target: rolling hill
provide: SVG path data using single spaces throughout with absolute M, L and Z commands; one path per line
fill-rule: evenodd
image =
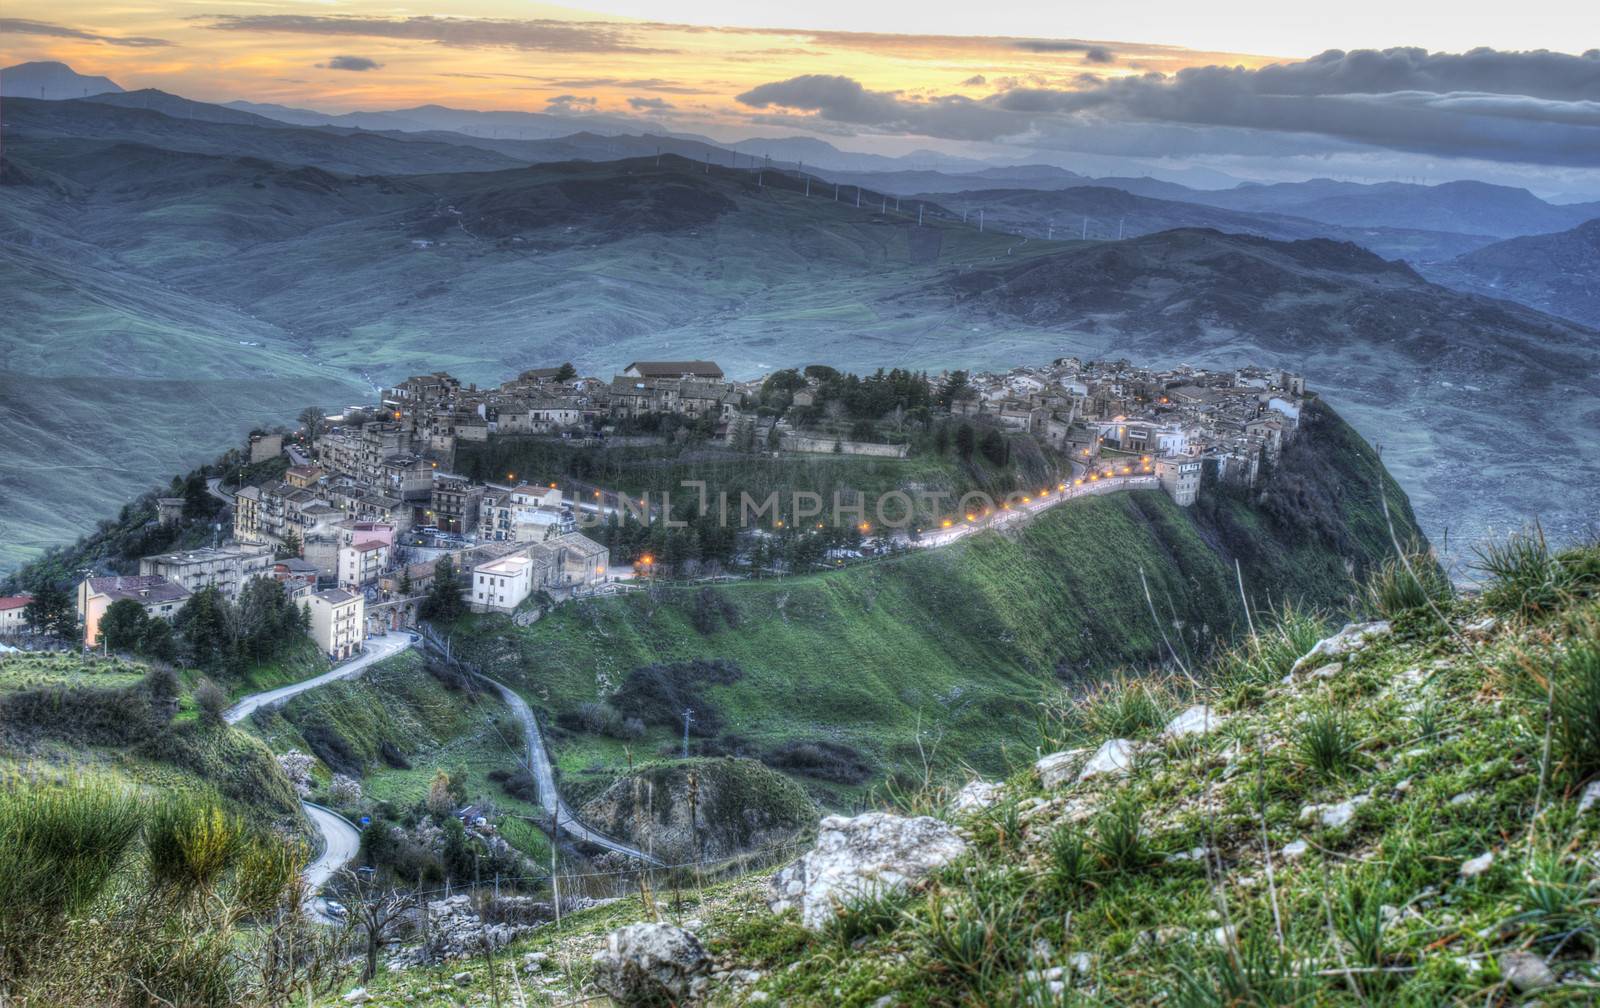
M 866 193 L 861 201 L 791 173 L 738 170 L 674 156 L 527 165 L 480 148 L 354 132 L 205 121 L 95 102 L 7 101 L 0 233 L 6 319 L 30 321 L 0 329 L 11 386 L 34 394 L 5 401 L 23 435 L 6 488 L 29 503 L 4 509 L 29 546 L 82 529 L 113 500 L 202 458 L 252 423 L 292 417 L 307 403 L 342 405 L 382 382 L 441 367 L 480 383 L 559 358 L 604 377 L 636 357 L 712 357 L 737 376 L 823 359 L 845 368 L 1003 367 L 1069 353 L 1233 364 L 1267 358 L 1304 371 L 1388 451 L 1396 473 L 1418 497 L 1429 534 L 1476 535 L 1525 512 L 1543 511 L 1559 529 L 1574 523 L 1575 501 L 1599 482 L 1593 452 L 1579 438 L 1595 333 L 1522 308 L 1447 291 L 1356 247 L 1325 241 L 1280 242 L 1190 229 L 1115 242 L 1027 240 L 962 225 L 954 209 L 931 206 L 920 228 L 912 204 Z M 1151 228 L 1208 210 L 1134 201 Z M 197 395 L 129 382 L 185 381 Z M 85 458 L 55 470 L 62 441 Z M 120 333 L 132 350 L 111 349 L 103 334 Z M 1210 223 L 1245 229 L 1249 221 L 1222 215 Z
M 1600 327 L 1600 215 L 1568 231 L 1509 239 L 1485 247 L 1428 269 L 1429 277 L 1447 285 L 1507 299 L 1593 327 Z

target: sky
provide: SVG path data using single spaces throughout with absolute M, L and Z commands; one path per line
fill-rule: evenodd
M 0 11 L 0 65 L 54 59 L 130 88 L 154 87 L 207 101 L 243 99 L 335 111 L 391 109 L 427 103 L 591 117 L 730 140 L 755 135 L 813 135 L 846 149 L 894 153 L 923 149 L 1003 161 L 1044 161 L 1091 172 L 1192 170 L 1263 180 L 1328 176 L 1360 180 L 1476 178 L 1526 186 L 1544 195 L 1600 195 L 1600 49 L 1600 28 L 1600 3 L 1521 0 L 1514 11 L 1469 0 L 1341 0 L 1334 18 L 1277 0 L 1160 0 L 1094 5 L 1018 0 L 959 5 L 891 0 L 789 4 L 703 0 L 668 5 L 634 0 L 593 0 L 582 8 L 482 0 L 452 0 L 420 6 L 374 0 L 9 0 Z

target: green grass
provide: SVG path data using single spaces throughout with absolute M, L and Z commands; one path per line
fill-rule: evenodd
M 469 802 L 491 802 L 500 810 L 502 824 L 510 823 L 507 837 L 532 857 L 548 858 L 548 844 L 541 833 L 516 825 L 515 816 L 540 817 L 537 804 L 511 796 L 487 776 L 493 771 L 516 769 L 524 757 L 521 730 L 503 706 L 487 694 L 470 695 L 451 690 L 428 673 L 418 652 L 407 652 L 377 664 L 356 679 L 341 680 L 298 695 L 280 709 L 252 718 L 251 725 L 277 753 L 292 749 L 317 755 L 332 752 L 356 765 L 335 767 L 361 778 L 366 806 L 345 810 L 357 815 L 370 810 L 370 803 L 387 802 L 403 810 L 424 799 L 436 770 L 464 773 Z M 325 784 L 332 771 L 325 764 L 319 771 L 319 782 Z M 394 766 L 388 755 L 397 753 L 409 766 Z
M 827 740 L 855 747 L 884 771 L 905 771 L 919 760 L 918 744 L 944 767 L 964 761 L 995 772 L 1029 751 L 1015 743 L 1035 721 L 1034 704 L 1057 675 L 1088 674 L 1118 664 L 1160 661 L 1162 644 L 1151 622 L 1137 570 L 1143 565 L 1159 598 L 1183 598 L 1188 637 L 1180 646 L 1199 648 L 1209 643 L 1199 629 L 1230 612 L 1230 576 L 1184 516 L 1160 493 L 1076 502 L 1051 513 L 1011 537 L 989 533 L 950 547 L 832 573 L 737 584 L 715 589 L 730 615 L 705 635 L 694 627 L 695 590 L 664 589 L 657 600 L 643 596 L 566 605 L 525 630 L 506 631 L 503 621 L 476 620 L 468 648 L 474 659 L 522 690 L 532 703 L 555 715 L 610 694 L 634 668 L 659 661 L 713 658 L 736 662 L 745 674 L 738 682 L 708 690 L 731 730 L 762 749 L 797 740 Z M 622 746 L 584 740 L 575 756 L 562 737 L 553 746 L 562 767 L 573 770 L 609 760 L 616 773 Z M 670 734 L 661 730 L 644 744 L 669 745 Z M 815 785 L 847 801 L 850 788 Z
M 1091 686 L 1122 666 L 1136 675 L 1153 666 L 1198 668 L 1217 647 L 1233 645 L 1235 661 L 1219 667 L 1247 691 L 1275 683 L 1325 630 L 1327 616 L 1356 604 L 1360 588 L 1352 576 L 1381 564 L 1389 537 L 1359 437 L 1329 409 L 1307 412 L 1306 431 L 1268 487 L 1343 481 L 1331 511 L 1293 502 L 1266 507 L 1222 491 L 1185 510 L 1157 490 L 1073 501 L 1011 532 L 979 534 L 950 546 L 827 573 L 691 589 L 659 586 L 653 593 L 564 605 L 526 629 L 494 617 L 468 618 L 460 635 L 471 658 L 521 691 L 551 722 L 614 693 L 634 670 L 652 663 L 708 659 L 733 661 L 743 678 L 703 690 L 728 726 L 727 750 L 761 756 L 795 743 L 849 746 L 873 771 L 856 781 L 800 776 L 824 804 L 852 808 L 886 775 L 919 780 L 925 762 L 943 771 L 964 765 L 999 774 L 1029 755 L 1040 704 L 1064 684 L 1073 703 L 1057 708 L 1057 736 L 1118 726 L 1120 734 L 1146 734 L 1177 709 L 1181 692 L 1162 685 L 1095 691 Z M 814 466 L 734 460 L 710 464 L 700 475 L 714 485 L 773 487 L 816 479 L 864 488 L 902 485 L 920 470 L 928 481 L 956 478 L 945 462 L 925 457 L 906 460 L 822 460 Z M 491 445 L 482 463 L 564 472 L 583 460 L 588 480 L 629 489 L 677 472 L 674 456 L 657 449 L 621 449 L 587 457 L 549 442 L 520 439 Z M 632 744 L 570 731 L 552 731 L 552 751 L 565 779 L 590 794 L 634 759 L 675 751 L 678 727 L 663 718 Z M 1399 493 L 1389 483 L 1399 533 L 1415 540 L 1420 535 Z M 1246 643 L 1240 577 L 1262 633 Z
M 1570 596 L 1547 622 L 1502 625 L 1464 654 L 1456 637 L 1432 619 L 1410 620 L 1345 660 L 1341 673 L 1237 694 L 1218 686 L 1199 691 L 1227 721 L 1209 736 L 1151 747 L 1126 779 L 1099 778 L 1046 791 L 1028 769 L 1004 780 L 1000 804 L 965 821 L 969 855 L 908 892 L 846 904 L 830 927 L 817 934 L 765 909 L 765 878 L 706 888 L 679 907 L 655 907 L 665 920 L 689 921 L 721 964 L 762 973 L 756 985 L 773 1003 L 866 1007 L 891 994 L 899 1004 L 1025 1008 L 1044 1004 L 1330 1006 L 1528 1003 L 1504 986 L 1499 957 L 1523 949 L 1549 958 L 1558 983 L 1531 996 L 1547 1007 L 1592 1004 L 1600 869 L 1587 854 L 1600 834 L 1597 812 L 1576 813 L 1583 770 L 1542 759 L 1547 713 L 1512 670 L 1532 658 L 1548 667 L 1574 651 L 1600 604 Z M 577 994 L 590 956 L 615 926 L 653 917 L 650 903 L 633 898 L 576 916 L 509 949 L 506 959 L 534 949 L 549 952 L 564 974 L 548 991 L 528 991 L 528 1004 L 562 1003 Z M 1339 726 L 1331 752 L 1345 753 L 1359 735 L 1361 758 L 1338 760 L 1337 774 L 1310 773 L 1296 742 L 1319 720 Z M 436 973 L 381 976 L 372 989 L 381 997 L 419 996 L 444 977 Z M 1301 810 L 1370 794 L 1348 825 L 1326 828 Z M 1480 600 L 1447 601 L 1446 614 L 1457 630 L 1484 618 Z M 1053 966 L 1064 966 L 1068 989 L 1058 998 L 1026 975 Z M 716 1008 L 751 1002 L 747 992 L 714 983 L 709 1003 Z M 1487 873 L 1465 878 L 1460 866 L 1488 851 L 1496 855 Z M 1204 862 L 1164 856 L 1204 846 Z M 1308 846 L 1297 858 L 1281 852 L 1297 840 Z M 940 815 L 937 794 L 924 807 Z M 474 984 L 489 982 L 479 963 Z

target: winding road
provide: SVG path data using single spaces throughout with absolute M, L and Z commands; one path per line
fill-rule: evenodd
M 310 904 L 312 918 L 330 925 L 340 920 L 329 912 L 326 901 L 317 894 L 336 872 L 356 856 L 360 843 L 360 833 L 356 826 L 328 808 L 302 800 L 302 809 L 320 840 L 320 853 L 306 869 L 303 877 L 307 890 L 313 897 Z M 375 663 L 400 653 L 412 645 L 411 635 L 402 633 L 389 633 L 381 637 L 369 639 L 362 655 L 324 674 L 290 685 L 243 697 L 223 713 L 224 721 L 230 725 L 240 722 L 259 709 L 281 703 L 296 695 L 331 682 L 356 676 Z
M 660 865 L 660 861 L 638 849 L 615 840 L 583 824 L 560 795 L 556 785 L 553 768 L 543 743 L 534 714 L 520 695 L 502 683 L 479 674 L 478 678 L 494 688 L 522 726 L 527 752 L 527 767 L 535 780 L 539 803 L 548 811 L 553 810 L 558 830 L 579 841 L 633 858 L 647 864 Z

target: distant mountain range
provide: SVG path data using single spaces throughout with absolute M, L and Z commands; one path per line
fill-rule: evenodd
M 260 419 L 289 419 L 308 403 L 338 408 L 403 373 L 444 368 L 477 382 L 563 358 L 601 376 L 637 357 L 715 357 L 735 376 L 821 359 L 849 367 L 998 367 L 1070 353 L 1226 364 L 1263 359 L 1302 369 L 1386 449 L 1437 536 L 1446 526 L 1469 541 L 1513 515 L 1543 512 L 1552 530 L 1571 529 L 1600 479 L 1600 460 L 1584 439 L 1600 333 L 1475 292 L 1514 297 L 1575 317 L 1588 310 L 1584 285 L 1554 275 L 1581 265 L 1592 229 L 1567 230 L 1521 246 L 1492 240 L 1520 214 L 1545 224 L 1586 214 L 1501 187 L 1359 187 L 1317 182 L 1214 192 L 1149 180 L 1091 180 L 1047 166 L 989 167 L 962 177 L 979 186 L 896 201 L 890 185 L 834 195 L 829 171 L 780 170 L 698 139 L 580 133 L 541 141 L 291 123 L 145 90 L 60 101 L 7 98 L 0 175 L 0 317 L 28 322 L 0 329 L 0 423 L 10 433 L 0 464 L 0 510 L 15 542 L 36 546 L 68 535 L 151 481 L 207 456 Z M 1390 258 L 1401 254 L 1468 293 L 1446 290 Z M 1485 227 L 1474 233 L 1413 228 L 1406 222 Z M 935 177 L 921 172 L 855 176 L 867 180 Z M 1040 219 L 1059 223 L 1052 242 L 1038 232 Z
M 14 65 L 0 70 L 0 97 L 23 97 L 47 100 L 62 100 L 123 91 L 121 87 L 106 77 L 78 74 L 65 64 L 53 61 L 39 61 Z

